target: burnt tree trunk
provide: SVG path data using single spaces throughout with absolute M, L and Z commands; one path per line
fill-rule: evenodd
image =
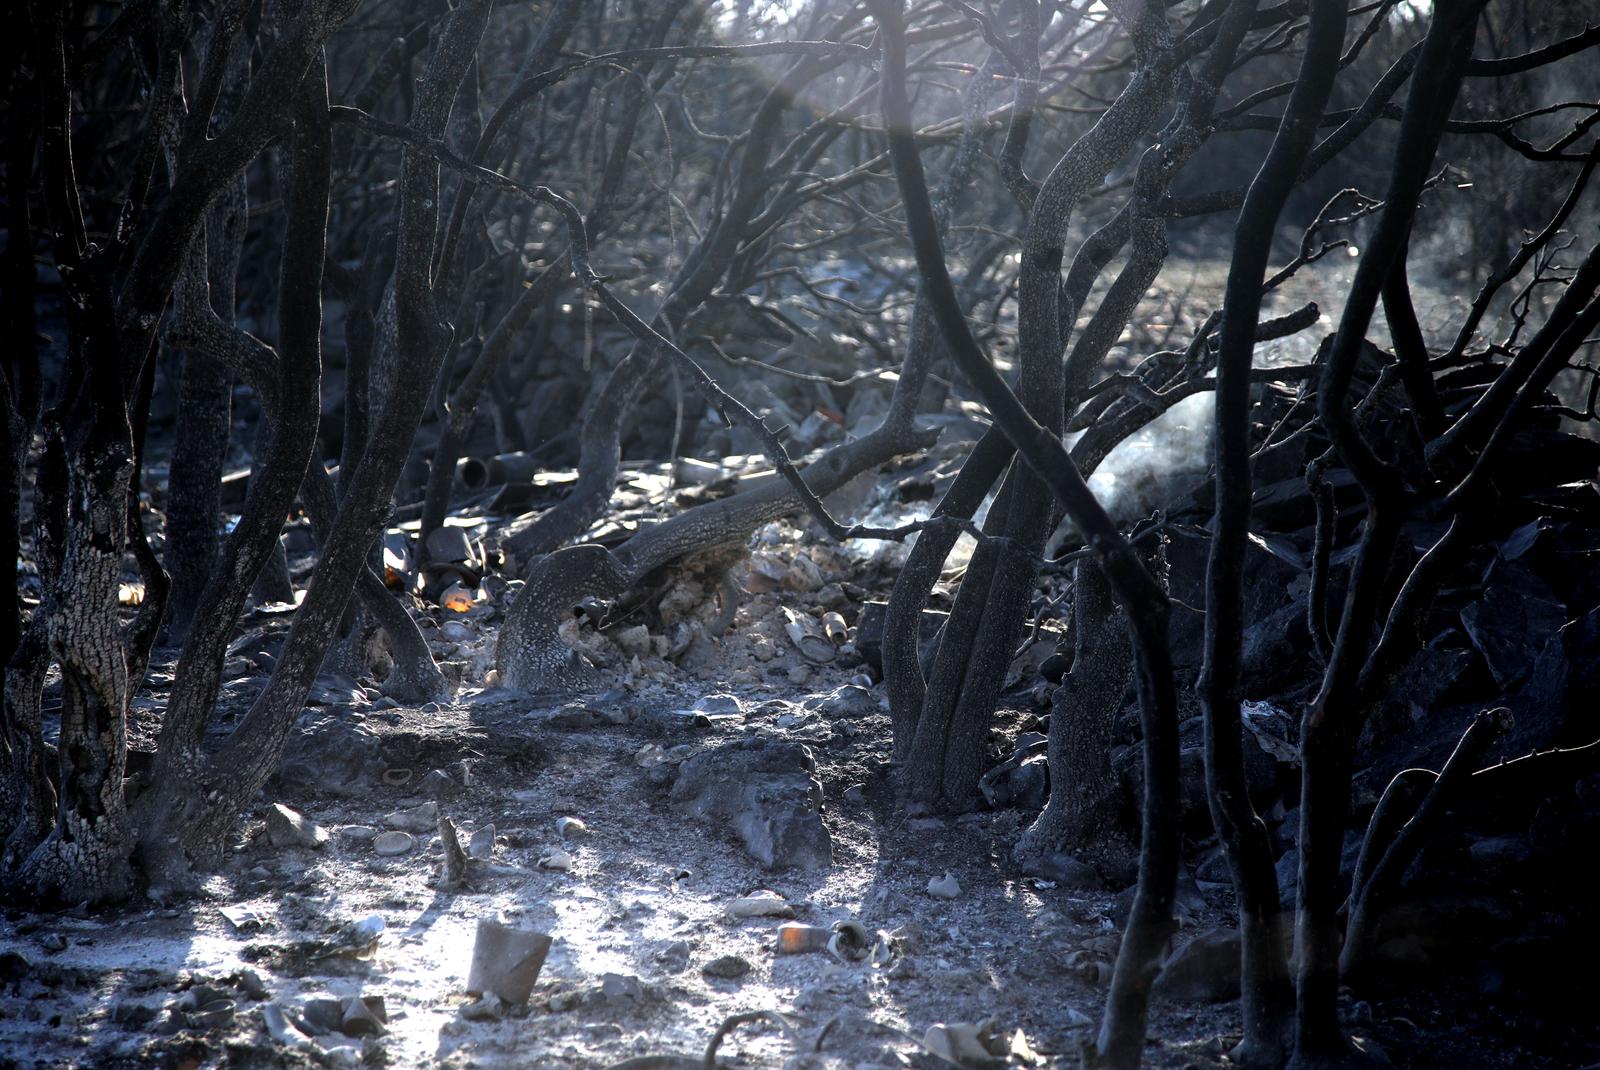
M 1206 577 L 1205 658 L 1198 687 L 1204 717 L 1207 793 L 1210 811 L 1231 870 L 1240 916 L 1243 1038 L 1230 1055 L 1244 1067 L 1277 1070 L 1291 1046 L 1292 1004 L 1285 935 L 1268 829 L 1251 804 L 1243 759 L 1239 688 L 1242 635 L 1243 564 L 1251 512 L 1250 379 L 1264 277 L 1280 213 L 1309 151 L 1332 86 L 1344 33 L 1345 9 L 1341 0 L 1319 0 L 1315 7 L 1300 72 L 1275 140 L 1245 200 L 1236 229 L 1219 343 L 1215 421 L 1216 503 Z
M 1048 751 L 1051 788 L 1047 805 L 1017 843 L 1012 856 L 1027 873 L 1049 874 L 1054 856 L 1063 850 L 1105 872 L 1124 872 L 1135 856 L 1135 836 L 1119 777 L 1111 766 L 1110 753 L 1115 741 L 1115 728 L 1132 675 L 1132 652 L 1126 615 L 1118 608 L 1101 567 L 1088 559 L 1077 564 L 1071 597 L 1074 629 L 1073 666 L 1053 696 Z

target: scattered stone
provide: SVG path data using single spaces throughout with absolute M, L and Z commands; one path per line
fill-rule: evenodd
M 1030 861 L 1024 870 L 1030 875 L 1053 883 L 1056 887 L 1067 890 L 1102 890 L 1106 885 L 1094 867 L 1065 853 L 1054 852 L 1039 859 Z
M 237 987 L 251 999 L 257 1001 L 262 1001 L 269 998 L 270 992 L 259 973 L 254 968 L 245 968 L 240 970 L 236 976 Z
M 727 907 L 727 914 L 734 919 L 757 917 L 769 917 L 792 918 L 796 916 L 794 907 L 776 892 L 764 889 L 753 892 L 749 895 L 732 900 Z
M 310 997 L 304 1001 L 301 1008 L 300 1017 L 313 1031 L 313 1035 L 330 1035 L 341 1030 L 344 1015 L 342 1002 L 339 998 L 329 995 Z
M 463 622 L 454 620 L 448 620 L 440 627 L 440 634 L 444 639 L 457 643 L 473 641 L 478 634 L 469 626 Z M 468 596 L 468 605 L 470 609 L 470 596 Z
M 615 632 L 611 637 L 627 655 L 645 657 L 651 653 L 650 635 L 647 627 L 641 624 L 623 628 Z
M 654 959 L 666 972 L 675 974 L 680 973 L 688 967 L 691 954 L 691 948 L 688 941 L 679 939 L 668 944 L 655 954 Z
M 461 838 L 454 822 L 449 817 L 441 816 L 437 826 L 440 846 L 443 854 L 442 870 L 438 886 L 445 889 L 454 889 L 462 886 L 467 878 L 468 857 L 460 842 Z
M 636 976 L 607 972 L 602 977 L 600 992 L 602 999 L 613 1005 L 642 1002 L 646 994 L 645 987 Z
M 462 789 L 461 785 L 445 771 L 440 769 L 432 769 L 425 775 L 420 785 L 421 790 L 429 799 L 439 802 L 451 799 L 459 795 Z
M 588 835 L 589 831 L 588 826 L 579 818 L 568 816 L 563 816 L 556 819 L 555 826 L 557 834 L 564 840 L 578 839 Z
M 741 956 L 730 954 L 720 956 L 705 963 L 702 967 L 702 973 L 709 977 L 726 980 L 732 980 L 743 976 L 750 972 L 751 964 Z
M 276 778 L 288 793 L 355 797 L 365 795 L 385 774 L 380 739 L 373 731 L 348 719 L 329 714 L 309 715 L 313 720 L 302 719 L 287 741 Z
M 495 846 L 496 830 L 494 824 L 489 824 L 472 831 L 466 850 L 467 856 L 479 860 L 487 860 L 492 858 Z
M 782 585 L 789 590 L 801 593 L 807 593 L 819 590 L 823 585 L 823 578 L 817 565 L 805 554 L 795 554 L 782 578 Z
M 268 809 L 266 815 L 266 834 L 268 842 L 274 847 L 281 849 L 295 847 L 319 849 L 331 838 L 325 829 L 299 812 L 281 803 L 274 803 Z
M 387 827 L 401 831 L 420 834 L 426 833 L 436 828 L 439 815 L 439 808 L 436 802 L 428 801 L 410 809 L 392 812 L 384 817 L 384 823 Z
M 1044 658 L 1039 667 L 1040 674 L 1044 679 L 1053 684 L 1059 684 L 1071 667 L 1072 659 L 1069 655 L 1057 650 Z
M 407 853 L 414 848 L 416 841 L 410 834 L 402 831 L 386 831 L 373 836 L 372 845 L 374 853 L 380 856 L 391 857 Z
M 266 919 L 255 909 L 246 905 L 221 906 L 218 911 L 236 932 L 244 934 L 258 930 L 264 926 Z
M 777 590 L 784 581 L 789 571 L 780 559 L 768 553 L 752 554 L 744 583 L 745 590 L 751 594 L 768 593 Z
M 671 799 L 694 817 L 720 828 L 731 828 L 752 856 L 768 869 L 789 867 L 814 868 L 832 865 L 832 841 L 821 817 L 822 787 L 814 777 L 815 761 L 809 749 L 797 743 L 759 735 L 726 744 L 684 761 L 671 788 Z
M 120 1001 L 111 1008 L 111 1019 L 113 1023 L 123 1028 L 136 1031 L 142 1030 L 154 1022 L 160 1013 L 160 1008 L 151 1005 L 130 1001 Z
M 29 959 L 21 952 L 14 949 L 7 949 L 0 952 L 0 983 L 15 984 L 28 976 L 33 967 Z
M 744 713 L 743 706 L 734 695 L 723 693 L 715 693 L 702 696 L 694 702 L 692 709 L 709 717 L 729 716 L 742 717 Z
M 473 1002 L 462 1007 L 460 1013 L 463 1018 L 470 1021 L 493 1021 L 503 1018 L 507 1009 L 505 1002 L 493 992 L 488 992 Z
M 55 953 L 65 950 L 68 945 L 67 939 L 62 933 L 52 931 L 44 934 L 39 941 L 40 946 L 47 952 Z
M 947 871 L 943 876 L 929 879 L 927 886 L 927 893 L 936 898 L 946 900 L 953 900 L 961 896 L 962 889 L 955 877 Z
M 1156 997 L 1197 1002 L 1218 1002 L 1237 998 L 1240 994 L 1241 946 L 1238 930 L 1217 928 L 1203 932 L 1174 952 L 1166 961 L 1154 985 L 1153 991 Z
M 370 826 L 362 825 L 347 825 L 339 829 L 339 840 L 353 844 L 363 844 L 370 843 L 377 834 L 377 830 Z
M 340 1029 L 345 1035 L 355 1037 L 381 1036 L 387 1033 L 387 1016 L 385 1002 L 382 996 L 350 996 L 342 1001 Z
M 560 848 L 553 848 L 540 857 L 537 864 L 542 869 L 564 872 L 569 871 L 572 867 L 574 859 L 570 853 Z

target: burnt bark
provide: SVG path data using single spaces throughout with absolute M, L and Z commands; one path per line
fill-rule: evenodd
M 1101 567 L 1087 559 L 1077 564 L 1071 598 L 1074 628 L 1073 666 L 1053 696 L 1047 757 L 1051 776 L 1051 791 L 1046 807 L 1019 839 L 1012 856 L 1025 872 L 1048 874 L 1052 858 L 1063 850 L 1105 872 L 1123 872 L 1135 855 L 1135 837 L 1120 781 L 1110 762 L 1116 724 L 1132 674 L 1132 657 L 1127 620 L 1116 604 Z
M 1359 681 L 1406 510 L 1399 473 L 1375 452 L 1355 425 L 1347 401 L 1362 340 L 1396 257 L 1403 253 L 1415 207 L 1468 60 L 1481 3 L 1436 12 L 1423 42 L 1407 102 L 1383 214 L 1359 264 L 1321 379 L 1317 410 L 1340 458 L 1362 486 L 1367 512 L 1358 555 L 1353 567 L 1333 649 L 1319 691 L 1302 720 L 1302 795 L 1300 833 L 1299 898 L 1295 948 L 1296 1026 L 1291 1066 L 1296 1070 L 1347 1064 L 1359 1057 L 1342 1030 L 1337 1010 L 1341 932 L 1337 921 L 1341 843 L 1348 814 L 1355 747 L 1366 712 L 1359 700 Z
M 1263 284 L 1281 212 L 1308 154 L 1331 89 L 1344 34 L 1345 6 L 1336 0 L 1320 0 L 1314 5 L 1301 69 L 1273 143 L 1247 195 L 1236 226 L 1218 350 L 1215 431 L 1216 502 L 1206 574 L 1205 655 L 1198 686 L 1204 720 L 1208 804 L 1232 874 L 1240 918 L 1243 1038 L 1230 1056 L 1246 1067 L 1277 1068 L 1287 1056 L 1291 1044 L 1292 1002 L 1285 937 L 1269 832 L 1251 804 L 1243 757 L 1239 691 L 1243 627 L 1243 573 L 1251 509 L 1250 379 Z
M 892 158 L 919 269 L 954 359 L 980 392 L 996 421 L 1024 459 L 1043 479 L 1087 537 L 1129 617 L 1134 634 L 1145 753 L 1145 792 L 1139 882 L 1107 999 L 1107 1010 L 1090 1061 L 1121 1067 L 1137 1066 L 1143 1046 L 1149 994 L 1172 923 L 1171 913 L 1179 859 L 1179 834 L 1174 815 L 1178 797 L 1177 701 L 1167 637 L 1169 606 L 1164 593 L 1090 492 L 1058 437 L 1036 422 L 990 364 L 973 337 L 951 283 L 941 249 L 916 146 L 909 133 L 909 107 L 904 85 L 905 41 L 899 4 L 886 1 L 875 5 L 885 44 L 882 90 Z

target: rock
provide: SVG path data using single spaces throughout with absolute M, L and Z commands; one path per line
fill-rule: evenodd
M 377 834 L 377 830 L 370 826 L 360 825 L 348 825 L 339 829 L 339 836 L 341 843 L 348 843 L 353 845 L 370 843 Z
M 752 553 L 744 582 L 744 589 L 751 594 L 769 593 L 778 589 L 785 579 L 788 572 L 787 566 L 778 558 L 770 553 Z
M 68 945 L 68 940 L 62 933 L 52 931 L 42 935 L 39 940 L 39 944 L 45 951 L 53 953 L 65 950 Z
M 472 641 L 477 637 L 477 633 L 470 627 L 461 621 L 448 620 L 440 628 L 440 636 L 449 641 L 459 643 Z
M 558 817 L 555 823 L 555 829 L 558 835 L 564 840 L 570 840 L 584 837 L 589 834 L 589 828 L 581 819 L 569 816 Z
M 386 831 L 376 835 L 372 841 L 373 852 L 379 856 L 390 857 L 405 854 L 412 850 L 416 842 L 410 834 L 402 831 Z
M 1540 648 L 1565 625 L 1567 616 L 1557 594 L 1525 564 L 1496 559 L 1485 572 L 1483 595 L 1462 609 L 1460 616 L 1466 635 L 1485 660 L 1497 686 L 1504 692 L 1512 692 L 1529 676 Z
M 301 1006 L 300 1018 L 319 1035 L 329 1035 L 341 1030 L 344 1015 L 342 1000 L 332 996 L 317 996 L 306 999 Z
M 638 977 L 608 972 L 603 974 L 600 991 L 601 998 L 606 1002 L 615 1005 L 638 1003 L 644 1000 L 646 993 L 645 989 Z
M 351 996 L 342 1000 L 340 1028 L 345 1035 L 355 1037 L 380 1036 L 386 1033 L 387 1016 L 385 1002 L 382 996 Z
M 269 843 L 276 848 L 301 847 L 319 850 L 329 840 L 329 832 L 297 811 L 280 803 L 274 803 L 268 808 L 266 816 L 266 835 Z
M 795 918 L 795 908 L 776 892 L 763 889 L 733 900 L 728 904 L 726 911 L 729 917 L 737 919 L 761 917 Z
M 668 944 L 656 953 L 654 959 L 666 972 L 675 974 L 680 973 L 688 967 L 692 949 L 686 940 L 675 940 Z
M 132 1001 L 120 1001 L 111 1008 L 111 1019 L 113 1023 L 123 1028 L 135 1031 L 141 1030 L 153 1023 L 160 1013 L 160 1008 Z
M 1491 877 L 1504 878 L 1523 866 L 1533 854 L 1533 844 L 1527 835 L 1512 835 L 1486 838 L 1473 842 L 1467 850 L 1474 864 L 1482 868 Z
M 647 627 L 643 625 L 634 625 L 616 631 L 611 637 L 627 655 L 644 657 L 651 653 L 650 635 Z
M 1058 650 L 1049 655 L 1040 663 L 1039 672 L 1044 679 L 1053 684 L 1058 684 L 1064 679 L 1072 664 L 1072 657 Z
M 562 730 L 581 730 L 597 726 L 607 719 L 599 711 L 580 701 L 568 703 L 544 716 L 545 722 L 551 727 Z
M 880 702 L 880 697 L 868 688 L 853 682 L 840 687 L 831 693 L 824 696 L 819 707 L 826 716 L 855 719 L 880 712 L 883 708 Z
M 954 900 L 962 895 L 962 890 L 956 878 L 947 871 L 942 877 L 930 878 L 927 884 L 927 893 L 932 897 L 945 900 Z
M 751 971 L 751 964 L 741 956 L 730 954 L 720 956 L 707 962 L 702 966 L 701 971 L 705 976 L 719 979 L 730 980 L 744 976 Z
M 270 992 L 259 973 L 254 968 L 243 968 L 237 974 L 237 987 L 251 999 L 257 1001 L 263 1001 L 269 998 Z
M 979 782 L 979 790 L 992 808 L 1014 805 L 1027 809 L 1042 809 L 1048 798 L 1050 782 L 1046 752 L 1048 744 L 1047 736 L 1029 732 L 1019 735 L 1011 755 L 1004 762 L 983 774 Z
M 539 868 L 554 871 L 565 872 L 571 870 L 574 860 L 573 856 L 568 852 L 560 848 L 554 848 L 542 854 L 537 863 Z
M 478 558 L 470 538 L 465 529 L 452 525 L 444 525 L 433 530 L 425 541 L 424 548 L 430 563 L 474 564 Z
M 334 715 L 320 715 L 307 722 L 304 716 L 287 741 L 277 775 L 278 782 L 290 793 L 314 796 L 356 797 L 365 795 L 383 776 L 385 767 L 379 737 L 364 726 Z
M 721 693 L 714 693 L 702 696 L 695 701 L 691 708 L 695 712 L 704 714 L 711 718 L 726 716 L 742 717 L 744 713 L 743 707 L 739 699 L 731 694 Z
M 470 1021 L 492 1021 L 502 1019 L 506 1012 L 506 1004 L 494 992 L 488 992 L 473 1002 L 462 1007 L 460 1013 L 463 1018 Z
M 814 776 L 815 760 L 807 747 L 798 743 L 759 735 L 725 744 L 683 761 L 670 791 L 671 800 L 693 817 L 719 828 L 731 829 L 753 857 L 768 869 L 826 867 L 832 863 L 832 840 L 821 818 L 822 788 Z
M 428 801 L 410 809 L 392 812 L 384 817 L 384 823 L 387 827 L 404 832 L 423 834 L 433 831 L 438 826 L 439 808 L 436 802 Z
M 1025 870 L 1027 874 L 1053 883 L 1061 890 L 1102 890 L 1106 885 L 1094 867 L 1062 852 L 1054 852 L 1029 862 Z
M 783 576 L 782 585 L 789 590 L 801 593 L 807 593 L 819 590 L 824 582 L 819 567 L 805 554 L 795 554 Z
M 1237 998 L 1240 994 L 1241 946 L 1238 930 L 1217 928 L 1203 932 L 1174 952 L 1165 962 L 1154 986 L 1154 993 L 1158 998 L 1203 1002 L 1218 1002 Z
M 496 829 L 492 823 L 473 830 L 466 849 L 466 854 L 471 858 L 481 860 L 487 860 L 492 858 L 495 846 Z
M 432 769 L 423 777 L 420 786 L 423 793 L 436 802 L 452 799 L 461 793 L 462 786 L 444 770 Z
M 869 601 L 862 604 L 862 610 L 857 622 L 855 647 L 868 666 L 878 673 L 882 673 L 882 645 L 884 618 L 887 608 L 887 602 Z M 938 610 L 924 609 L 919 622 L 918 650 L 920 656 L 946 622 L 948 614 Z
M 0 983 L 15 984 L 28 976 L 33 967 L 29 959 L 22 953 L 14 949 L 7 949 L 0 952 Z

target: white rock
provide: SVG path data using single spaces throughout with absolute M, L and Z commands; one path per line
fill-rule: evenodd
M 266 832 L 269 843 L 277 848 L 300 847 L 319 849 L 329 840 L 329 833 L 316 823 L 297 811 L 280 803 L 269 806 L 266 817 Z
M 439 812 L 437 803 L 429 801 L 411 809 L 393 812 L 385 816 L 384 824 L 390 828 L 413 833 L 425 833 L 433 831 L 437 826 Z
M 647 627 L 643 625 L 634 625 L 620 630 L 613 634 L 612 638 L 625 653 L 640 657 L 647 656 L 652 652 L 651 638 Z
M 416 840 L 409 834 L 402 831 L 386 831 L 375 836 L 372 842 L 374 853 L 386 857 L 397 856 L 409 852 L 415 846 Z

